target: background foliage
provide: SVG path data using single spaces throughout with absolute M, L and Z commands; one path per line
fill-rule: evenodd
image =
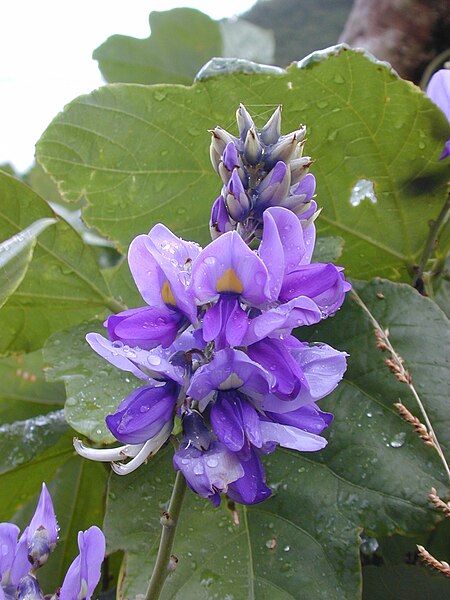
M 448 319 L 432 297 L 426 299 L 409 285 L 429 235 L 429 220 L 436 219 L 446 198 L 448 165 L 437 160 L 450 129 L 443 115 L 417 88 L 399 79 L 388 67 L 347 48 L 333 48 L 276 74 L 244 74 L 232 66 L 191 86 L 195 59 L 204 62 L 216 47 L 217 35 L 202 37 L 206 47 L 194 50 L 188 27 L 164 65 L 164 83 L 155 83 L 154 67 L 164 29 L 177 23 L 218 28 L 195 11 L 153 14 L 151 38 L 141 41 L 112 37 L 94 54 L 109 81 L 119 81 L 73 101 L 51 123 L 37 145 L 37 160 L 58 185 L 57 192 L 37 170 L 28 180 L 34 189 L 8 174 L 0 175 L 0 238 L 9 241 L 0 254 L 0 280 L 6 301 L 0 312 L 2 331 L 0 369 L 4 384 L 0 392 L 0 410 L 5 424 L 0 427 L 0 486 L 0 519 L 25 523 L 42 479 L 50 482 L 63 533 L 56 572 L 46 574 L 47 589 L 54 589 L 75 552 L 75 531 L 103 521 L 110 553 L 125 552 L 117 591 L 127 598 L 143 592 L 159 536 L 159 514 L 166 508 L 172 485 L 170 450 L 165 450 L 132 475 L 122 478 L 73 456 L 71 434 L 60 409 L 65 400 L 65 416 L 71 427 L 97 444 L 112 442 L 103 419 L 138 382 L 114 371 L 84 344 L 85 332 L 103 329 L 98 319 L 140 302 L 123 257 L 130 240 L 160 221 L 185 238 L 207 243 L 209 210 L 221 187 L 208 159 L 209 130 L 217 124 L 234 131 L 234 109 L 242 101 L 261 126 L 279 103 L 283 105 L 283 133 L 303 123 L 308 125 L 307 151 L 314 159 L 318 204 L 324 208 L 317 222 L 319 238 L 316 260 L 332 255 L 354 280 L 354 286 L 405 361 L 442 443 L 448 451 L 448 413 L 445 394 L 450 330 Z M 364 546 L 365 599 L 373 598 L 376 577 L 391 586 L 394 572 L 398 588 L 415 583 L 407 598 L 421 598 L 420 589 L 439 590 L 444 585 L 415 567 L 400 565 L 401 543 L 382 540 L 397 533 L 431 543 L 439 517 L 426 500 L 432 485 L 444 496 L 445 476 L 434 452 L 423 445 L 391 406 L 400 399 L 413 412 L 417 411 L 409 390 L 387 371 L 366 314 L 349 298 L 337 316 L 317 327 L 298 331 L 301 340 L 322 340 L 350 354 L 348 371 L 341 386 L 320 405 L 336 415 L 328 435 L 329 447 L 318 455 L 278 451 L 267 460 L 268 481 L 275 491 L 272 499 L 254 507 L 222 507 L 217 510 L 189 492 L 174 548 L 181 564 L 166 586 L 163 598 L 296 598 L 300 588 L 308 599 L 355 599 L 361 596 L 360 536 L 380 539 L 381 550 Z M 94 232 L 116 249 L 100 254 L 85 234 Z M 449 249 L 449 235 L 444 231 L 433 257 L 442 264 Z M 437 298 L 445 311 L 450 309 L 444 281 L 436 277 Z M 355 186 L 363 179 L 373 183 L 374 195 L 355 197 Z M 58 205 L 82 209 L 82 226 Z M 193 63 L 176 72 L 174 65 L 182 53 Z M 127 59 L 126 70 L 111 59 L 118 52 Z M 42 364 L 47 366 L 47 382 L 42 376 Z

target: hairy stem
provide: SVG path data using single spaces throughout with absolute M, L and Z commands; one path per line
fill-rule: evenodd
M 443 227 L 448 219 L 450 212 L 450 194 L 449 192 L 447 199 L 438 216 L 430 225 L 430 230 L 417 269 L 416 269 L 412 283 L 413 287 L 418 288 L 423 276 L 428 261 L 434 251 L 441 228 Z
M 450 469 L 442 449 L 433 428 L 423 403 L 415 387 L 411 381 L 409 374 L 403 365 L 403 361 L 392 345 L 388 336 L 358 294 L 353 289 L 350 293 L 353 301 L 366 313 L 376 331 L 378 336 L 382 339 L 385 347 L 391 356 L 399 373 L 403 375 L 403 380 L 411 391 L 423 417 L 435 449 L 441 460 L 450 481 Z
M 169 505 L 168 512 L 164 513 L 161 518 L 162 530 L 156 562 L 154 568 L 144 600 L 157 600 L 160 596 L 166 579 L 170 573 L 174 570 L 176 562 L 171 555 L 177 525 L 183 501 L 186 488 L 186 483 L 181 471 L 178 471 L 176 477 Z

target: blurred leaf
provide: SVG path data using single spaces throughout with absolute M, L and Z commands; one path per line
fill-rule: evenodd
M 431 573 L 424 567 L 408 565 L 400 565 L 396 566 L 385 566 L 377 567 L 371 566 L 363 568 L 364 584 L 363 600 L 406 600 L 443 599 L 448 596 L 450 589 L 449 580 L 441 574 Z
M 48 226 L 57 222 L 57 220 L 52 218 L 46 218 L 37 220 L 24 230 L 5 241 L 0 244 L 0 308 L 14 292 L 23 280 L 33 255 L 34 247 L 36 243 L 37 236 L 45 230 Z
M 90 348 L 85 339 L 87 333 L 96 331 L 104 334 L 105 330 L 99 322 L 92 322 L 79 325 L 71 329 L 56 333 L 49 340 L 44 350 L 45 361 L 51 365 L 46 371 L 49 381 L 65 381 L 67 397 L 65 408 L 66 421 L 76 430 L 97 443 L 113 443 L 115 439 L 106 428 L 105 416 L 115 411 L 122 399 L 142 384 L 130 374 L 117 369 L 100 357 Z
M 268 29 L 264 29 L 244 19 L 239 18 L 223 19 L 219 24 L 223 46 L 221 56 L 242 58 L 262 63 L 274 64 L 275 51 L 275 39 L 273 31 Z
M 94 51 L 93 58 L 98 61 L 101 72 L 108 82 L 123 82 L 147 84 L 160 83 L 176 83 L 191 84 L 195 75 L 202 65 L 213 56 L 220 55 L 222 45 L 220 31 L 218 23 L 199 11 L 189 8 L 177 8 L 164 12 L 151 12 L 149 17 L 151 34 L 147 39 L 138 39 L 121 35 L 115 35 L 111 37 Z
M 325 208 L 317 222 L 319 235 L 343 237 L 345 244 L 340 262 L 352 276 L 368 279 L 375 275 L 407 279 L 406 264 L 410 269 L 421 254 L 428 232 L 428 221 L 436 217 L 445 199 L 448 175 L 447 168 L 438 158 L 449 131 L 448 124 L 440 111 L 412 84 L 398 79 L 388 68 L 357 51 L 341 48 L 322 53 L 301 68 L 294 65 L 284 74 L 276 75 L 235 73 L 207 79 L 190 87 L 162 85 L 148 87 L 128 85 L 107 86 L 73 101 L 52 123 L 38 142 L 37 158 L 58 183 L 66 200 L 76 200 L 83 193 L 89 202 L 83 213 L 87 223 L 126 247 L 136 234 L 148 231 L 156 222 L 163 221 L 178 234 L 205 243 L 209 237 L 207 224 L 212 203 L 222 184 L 209 163 L 207 130 L 219 123 L 234 132 L 233 111 L 242 101 L 253 114 L 259 127 L 264 123 L 278 104 L 283 103 L 283 132 L 296 129 L 301 121 L 308 125 L 307 151 L 315 160 L 312 170 L 317 179 L 318 203 Z M 364 198 L 356 207 L 350 203 L 352 189 L 361 178 L 373 182 L 376 202 Z
M 344 240 L 340 237 L 335 237 L 329 236 L 327 237 L 321 237 L 316 240 L 312 261 L 313 262 L 320 262 L 327 263 L 331 262 L 335 263 L 340 257 L 342 253 L 344 245 Z
M 0 343 L 0 353 L 15 351 L 28 352 L 41 347 L 50 334 L 59 329 L 103 313 L 105 309 L 118 310 L 118 305 L 113 299 L 89 247 L 85 246 L 79 236 L 63 221 L 59 221 L 54 226 L 42 233 L 37 241 L 33 257 L 24 280 L 0 311 L 0 324 L 2 332 Z M 31 223 L 54 216 L 48 205 L 27 186 L 6 174 L 0 174 L 0 192 L 2 199 L 0 214 L 0 233 L 2 237 L 10 237 L 19 233 Z
M 57 409 L 58 405 L 63 405 L 65 400 L 65 389 L 62 383 L 49 383 L 44 380 L 42 355 L 40 351 L 25 355 L 17 355 L 0 359 L 0 379 L 2 383 L 0 391 L 0 423 L 10 423 L 34 417 Z
M 6 473 L 34 459 L 56 444 L 63 434 L 67 432 L 68 427 L 62 410 L 37 417 L 0 426 L 0 474 Z
M 72 434 L 63 435 L 56 443 L 51 443 L 46 451 L 38 455 L 31 461 L 20 464 L 16 467 L 0 475 L 0 488 L 2 492 L 0 496 L 0 521 L 9 521 L 18 510 L 40 490 L 43 481 L 50 481 L 58 468 L 68 460 L 74 453 L 72 442 Z M 47 439 L 51 442 L 51 435 Z
M 448 318 L 450 318 L 450 251 L 445 260 L 442 270 L 442 272 L 437 280 L 436 279 L 435 285 L 436 289 L 435 290 L 434 300 L 440 307 L 444 311 Z

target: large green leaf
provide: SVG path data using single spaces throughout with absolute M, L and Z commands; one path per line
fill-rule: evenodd
M 32 257 L 34 248 L 38 235 L 44 231 L 50 225 L 56 223 L 56 219 L 47 218 L 45 219 L 40 219 L 32 224 L 21 232 L 0 244 L 0 308 L 5 303 L 9 296 L 13 294 L 22 281 L 25 275 Z
M 222 185 L 209 162 L 207 130 L 219 124 L 234 131 L 233 111 L 243 101 L 261 126 L 278 104 L 283 103 L 283 132 L 294 130 L 301 121 L 308 125 L 307 151 L 315 160 L 312 170 L 317 178 L 318 203 L 325 208 L 317 222 L 320 234 L 344 237 L 345 246 L 341 262 L 353 276 L 363 278 L 382 275 L 392 278 L 406 278 L 405 264 L 410 267 L 419 257 L 428 232 L 428 221 L 436 217 L 446 197 L 447 166 L 438 160 L 443 145 L 449 134 L 448 124 L 440 111 L 414 85 L 399 79 L 391 70 L 356 51 L 341 48 L 323 55 L 300 68 L 294 65 L 284 74 L 275 75 L 234 73 L 201 81 L 190 87 L 162 85 L 148 87 L 122 84 L 108 86 L 73 101 L 50 125 L 38 143 L 37 158 L 58 183 L 66 200 L 75 200 L 84 193 L 89 203 L 83 212 L 86 221 L 125 247 L 136 234 L 147 231 L 158 221 L 163 221 L 181 235 L 204 242 L 209 238 L 207 224 L 211 205 Z M 352 188 L 362 179 L 373 182 L 376 200 L 362 199 L 356 207 L 350 203 Z
M 106 332 L 98 321 L 78 325 L 71 329 L 56 333 L 49 340 L 44 350 L 45 361 L 51 365 L 46 371 L 49 381 L 65 381 L 67 396 L 65 407 L 65 413 L 68 423 L 77 431 L 98 443 L 110 443 L 114 441 L 105 424 L 105 416 L 115 411 L 122 399 L 142 384 L 133 376 L 115 368 L 91 350 L 84 338 L 88 332 Z
M 41 347 L 48 336 L 59 329 L 103 313 L 106 307 L 117 311 L 119 305 L 114 301 L 89 247 L 85 246 L 80 237 L 62 220 L 40 235 L 24 280 L 0 311 L 0 323 L 2 334 L 0 342 L 0 353 L 11 351 L 31 351 Z M 6 174 L 0 174 L 0 194 L 2 199 L 0 211 L 0 232 L 3 237 L 10 237 L 20 232 L 30 224 L 41 219 L 53 218 L 54 214 L 45 202 L 26 185 Z
M 180 559 L 179 567 L 167 585 L 164 598 L 217 597 L 293 599 L 301 588 L 305 598 L 356 599 L 360 597 L 358 533 L 362 527 L 372 536 L 387 536 L 398 532 L 411 535 L 429 530 L 440 516 L 428 502 L 427 496 L 432 486 L 445 495 L 445 473 L 435 451 L 424 445 L 409 425 L 403 422 L 393 405 L 400 400 L 414 413 L 420 415 L 408 386 L 397 381 L 384 364 L 384 354 L 376 347 L 372 324 L 360 306 L 348 299 L 338 315 L 319 326 L 299 331 L 302 339 L 325 340 L 350 353 L 348 372 L 336 391 L 321 402 L 321 407 L 336 414 L 328 435 L 329 446 L 321 453 L 298 453 L 278 450 L 266 459 L 267 479 L 275 493 L 271 499 L 256 506 L 239 509 L 240 526 L 233 526 L 231 515 L 223 508 L 215 510 L 205 501 L 188 492 L 174 551 Z M 444 450 L 449 447 L 446 375 L 448 369 L 450 324 L 440 309 L 409 286 L 376 279 L 370 283 L 357 285 L 358 293 L 383 328 L 388 328 L 391 342 L 404 359 Z M 126 477 L 112 475 L 105 526 L 111 550 L 122 549 L 126 552 L 122 593 L 125 598 L 144 592 L 149 572 L 145 566 L 154 560 L 159 532 L 159 514 L 166 508 L 173 478 L 170 474 L 170 450 L 159 454 L 145 467 Z M 133 503 L 133 512 L 125 509 Z
M 178 8 L 165 12 L 151 12 L 149 17 L 151 34 L 147 39 L 139 39 L 115 34 L 94 51 L 93 58 L 98 61 L 100 70 L 107 81 L 149 84 L 158 83 L 181 83 L 190 84 L 201 66 L 212 57 L 220 55 L 222 48 L 222 38 L 218 23 L 199 11 L 188 8 Z
M 0 391 L 0 422 L 5 423 L 10 423 L 34 417 L 55 410 L 65 402 L 65 391 L 64 386 L 61 382 L 49 383 L 44 379 L 42 355 L 40 351 L 25 355 L 17 355 L 0 359 L 0 379 L 2 383 Z

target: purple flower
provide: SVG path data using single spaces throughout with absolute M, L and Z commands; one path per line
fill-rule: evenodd
M 28 554 L 26 538 L 26 531 L 18 541 L 18 536 L 20 532 L 19 528 L 15 525 L 10 523 L 0 523 L 0 599 L 3 593 L 14 598 L 15 590 L 20 581 L 28 572 L 32 568 L 28 558 Z
M 273 373 L 277 380 L 281 378 L 282 384 L 284 378 L 288 378 L 288 382 L 294 378 L 301 384 L 295 397 L 284 395 L 278 391 L 265 396 L 262 405 L 264 411 L 280 414 L 293 411 L 305 405 L 310 405 L 331 393 L 341 380 L 346 369 L 346 353 L 338 351 L 325 344 L 315 344 L 310 346 L 291 337 L 288 341 L 289 352 L 298 365 L 299 371 L 292 374 L 283 373 L 277 365 Z M 265 360 L 261 351 L 258 358 L 264 365 Z
M 160 435 L 167 439 L 172 430 L 175 408 L 179 392 L 179 386 L 173 382 L 168 382 L 161 384 L 148 385 L 135 390 L 120 403 L 116 412 L 106 417 L 106 424 L 116 439 L 127 444 L 139 444 Z
M 281 207 L 274 207 L 266 210 L 264 214 L 264 230 L 262 242 L 259 251 L 259 255 L 267 268 L 268 276 L 267 290 L 273 307 L 253 315 L 247 326 L 247 330 L 242 340 L 242 344 L 249 345 L 273 334 L 289 334 L 294 327 L 313 324 L 337 311 L 342 304 L 346 293 L 351 288 L 343 276 L 341 269 L 331 264 L 309 264 L 313 250 L 315 235 L 313 227 L 304 230 L 300 222 L 293 212 Z
M 180 447 L 174 455 L 173 461 L 176 470 L 181 470 L 190 488 L 199 495 L 210 500 L 217 507 L 220 503 L 220 493 L 227 493 L 229 485 L 244 475 L 244 470 L 236 454 L 232 452 L 224 445 L 216 441 L 211 441 L 208 450 L 204 451 L 200 450 L 187 439 Z
M 186 242 L 178 238 L 163 225 L 158 224 L 146 235 L 141 235 L 134 239 L 129 248 L 128 258 L 130 269 L 140 293 L 149 306 L 127 310 L 109 317 L 106 322 L 111 341 L 120 341 L 129 346 L 137 346 L 148 349 L 161 345 L 168 347 L 175 339 L 179 330 L 189 322 L 197 323 L 197 310 L 190 287 L 190 271 L 192 262 L 200 252 L 201 248 L 193 242 Z
M 43 482 L 40 496 L 36 510 L 27 530 L 27 547 L 29 559 L 33 566 L 33 568 L 37 568 L 43 565 L 47 560 L 49 555 L 55 548 L 58 537 L 58 527 L 52 501 L 49 492 Z
M 270 497 L 272 491 L 266 484 L 266 479 L 263 466 L 257 452 L 251 447 L 250 451 L 247 455 L 245 460 L 241 459 L 241 465 L 244 471 L 244 475 L 228 486 L 227 495 L 232 499 L 243 504 L 253 504 L 258 503 Z
M 429 97 L 441 110 L 445 115 L 448 121 L 450 122 L 450 70 L 446 69 L 441 69 L 432 76 L 427 86 L 426 93 Z M 450 137 L 446 143 L 441 155 L 440 160 L 450 155 Z
M 87 531 L 78 533 L 78 545 L 80 553 L 71 564 L 67 572 L 60 590 L 59 596 L 60 600 L 90 600 L 93 593 L 100 579 L 101 573 L 101 567 L 105 554 L 105 538 L 101 530 L 97 526 L 92 526 Z
M 255 402 L 261 401 L 271 390 L 275 381 L 273 376 L 257 363 L 253 361 L 242 351 L 228 348 L 216 353 L 214 359 L 209 363 L 202 366 L 194 373 L 187 393 L 199 402 L 199 408 L 202 412 L 218 392 L 229 390 L 238 390 L 242 393 L 251 395 Z
M 89 459 L 113 463 L 112 468 L 118 474 L 126 474 L 133 471 L 152 455 L 157 452 L 170 436 L 173 426 L 173 420 L 180 391 L 190 368 L 186 361 L 184 350 L 199 347 L 204 343 L 199 333 L 186 330 L 175 343 L 166 349 L 159 347 L 148 351 L 137 348 L 131 348 L 118 342 L 112 342 L 95 333 L 88 334 L 86 338 L 93 349 L 112 364 L 121 369 L 132 373 L 140 379 L 146 381 L 146 385 L 134 391 L 122 401 L 115 413 L 106 417 L 106 424 L 114 436 L 126 445 L 115 449 L 96 449 L 87 447 L 79 440 L 75 438 L 74 447 L 79 454 Z M 132 458 L 127 464 L 120 462 Z
M 267 269 L 261 259 L 249 248 L 235 231 L 224 234 L 206 247 L 194 262 L 192 270 L 192 283 L 197 301 L 200 305 L 214 303 L 212 307 L 207 308 L 203 321 L 203 334 L 205 341 L 217 340 L 217 348 L 221 349 L 227 345 L 240 345 L 246 332 L 248 321 L 247 315 L 240 303 L 256 306 L 267 302 L 266 288 L 268 277 Z
M 109 316 L 105 324 L 107 327 L 109 337 L 111 341 L 119 341 L 132 347 L 139 347 L 147 350 L 160 345 L 167 347 L 173 343 L 179 330 L 186 320 L 183 314 L 178 311 L 169 308 L 165 306 L 159 307 L 142 307 L 126 310 L 114 315 Z

